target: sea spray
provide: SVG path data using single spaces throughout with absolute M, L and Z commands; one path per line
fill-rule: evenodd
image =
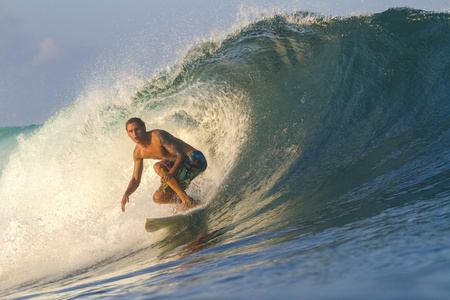
M 159 179 L 154 172 L 150 162 L 146 162 L 142 183 L 138 191 L 132 195 L 126 213 L 120 212 L 120 200 L 131 176 L 133 167 L 132 155 L 134 143 L 126 136 L 125 125 L 127 118 L 138 115 L 146 121 L 148 130 L 158 128 L 167 130 L 203 151 L 209 160 L 208 173 L 203 177 L 201 189 L 205 189 L 205 195 L 197 191 L 197 196 L 207 202 L 233 165 L 238 149 L 245 139 L 247 119 L 236 104 L 244 101 L 242 96 L 206 84 L 195 85 L 164 97 L 139 102 L 135 97 L 133 86 L 126 82 L 107 89 L 92 87 L 80 96 L 74 104 L 62 110 L 41 127 L 30 133 L 18 136 L 18 146 L 10 156 L 9 162 L 2 173 L 0 184 L 1 189 L 3 238 L 1 269 L 2 282 L 7 285 L 60 276 L 98 263 L 106 259 L 117 258 L 146 247 L 158 240 L 158 235 L 149 236 L 142 228 L 145 217 L 163 215 L 174 211 L 167 206 L 159 206 L 152 202 L 152 196 L 159 184 Z M 161 103 L 162 107 L 156 107 L 155 103 Z

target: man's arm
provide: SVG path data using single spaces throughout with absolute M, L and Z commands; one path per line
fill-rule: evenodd
M 122 211 L 125 212 L 125 204 L 130 202 L 129 201 L 129 196 L 139 187 L 143 170 L 143 159 L 141 158 L 139 159 L 135 157 L 134 161 L 135 163 L 133 174 L 128 186 L 122 199 L 121 202 Z
M 187 158 L 186 154 L 180 146 L 175 142 L 173 138 L 168 132 L 161 130 L 156 133 L 159 140 L 161 146 L 165 148 L 169 153 L 176 157 L 174 164 L 167 174 L 160 178 L 163 184 L 175 176 L 180 168 L 182 167 Z

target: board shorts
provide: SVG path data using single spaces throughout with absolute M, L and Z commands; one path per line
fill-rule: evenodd
M 196 177 L 201 173 L 205 171 L 207 167 L 207 162 L 202 152 L 198 151 L 193 151 L 187 158 L 184 165 L 179 169 L 177 173 L 174 177 L 176 178 L 183 190 L 186 190 L 189 186 L 192 180 Z M 170 187 L 167 183 L 162 183 L 159 189 L 164 192 L 168 192 L 175 193 Z M 170 169 L 173 167 L 175 160 L 164 160 L 163 163 Z

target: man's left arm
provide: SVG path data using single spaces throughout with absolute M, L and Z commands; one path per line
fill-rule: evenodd
M 179 145 L 175 142 L 173 138 L 169 133 L 164 131 L 161 131 L 157 133 L 161 146 L 165 148 L 171 154 L 176 157 L 176 159 L 173 166 L 166 175 L 161 178 L 162 183 L 166 182 L 175 176 L 180 168 L 182 167 L 187 158 L 187 156 Z

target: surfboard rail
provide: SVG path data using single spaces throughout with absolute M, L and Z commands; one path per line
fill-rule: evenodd
M 148 232 L 154 232 L 166 228 L 170 226 L 189 219 L 193 218 L 206 208 L 207 204 L 203 204 L 194 208 L 181 213 L 176 214 L 168 216 L 155 218 L 146 218 L 145 225 L 145 230 Z

